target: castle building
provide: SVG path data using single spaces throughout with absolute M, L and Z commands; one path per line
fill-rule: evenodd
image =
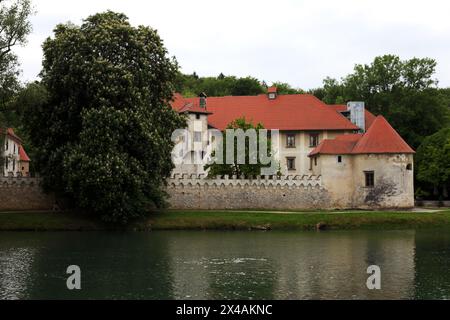
M 267 93 L 256 96 L 201 97 L 197 98 L 185 98 L 177 94 L 172 105 L 174 110 L 187 115 L 189 132 L 193 137 L 192 157 L 200 157 L 204 163 L 189 165 L 177 165 L 173 173 L 188 173 L 205 174 L 204 167 L 214 149 L 214 138 L 208 133 L 208 129 L 225 130 L 230 123 L 239 118 L 243 118 L 255 124 L 261 123 L 267 130 L 279 130 L 279 134 L 272 141 L 272 153 L 278 162 L 282 174 L 286 176 L 319 176 L 333 203 L 333 207 L 361 207 L 367 205 L 390 207 L 414 207 L 413 166 L 413 158 L 414 152 L 383 116 L 375 116 L 366 109 L 363 102 L 350 102 L 346 105 L 328 105 L 309 94 L 279 95 L 276 87 L 271 87 Z M 188 142 L 182 139 L 179 144 Z
M 29 165 L 30 161 L 31 161 L 22 145 L 22 140 L 17 136 L 12 128 L 8 128 L 5 130 L 0 128 L 0 135 L 3 139 L 3 147 L 0 152 L 2 152 L 3 164 L 3 168 L 2 172 L 3 176 L 29 176 Z

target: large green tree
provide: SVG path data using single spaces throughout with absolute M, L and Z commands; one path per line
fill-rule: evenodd
M 186 97 L 196 97 L 201 93 L 205 93 L 209 96 L 243 96 L 256 95 L 264 92 L 265 89 L 258 79 L 250 77 L 240 78 L 233 76 L 226 76 L 222 73 L 217 77 L 200 77 L 195 73 L 191 75 L 187 75 L 179 73 L 176 80 L 176 90 Z
M 414 58 L 407 60 L 401 60 L 397 55 L 386 55 L 376 57 L 372 63 L 363 65 L 357 64 L 353 72 L 339 81 L 331 78 L 325 78 L 323 88 L 312 91 L 318 93 L 323 101 L 330 104 L 341 104 L 351 100 L 364 101 L 368 109 L 374 113 L 384 115 L 413 148 L 417 148 L 425 137 L 431 135 L 446 125 L 449 113 L 441 94 L 437 88 L 437 81 L 433 78 L 435 71 L 436 63 L 433 59 L 425 58 Z
M 171 156 L 172 147 L 171 136 L 174 129 L 185 127 L 185 120 L 169 107 L 174 91 L 173 83 L 178 71 L 177 62 L 169 57 L 161 39 L 155 30 L 144 26 L 132 27 L 125 15 L 109 11 L 88 17 L 81 26 L 70 24 L 59 25 L 54 29 L 54 38 L 48 38 L 43 45 L 44 55 L 42 81 L 48 95 L 47 101 L 28 110 L 27 125 L 33 145 L 38 149 L 36 160 L 46 188 L 68 197 L 76 207 L 101 216 L 108 221 L 125 222 L 132 218 L 145 214 L 150 206 L 163 204 L 164 196 L 162 188 L 173 167 Z
M 0 112 L 8 108 L 9 101 L 19 87 L 19 83 L 17 79 L 18 73 L 18 63 L 16 55 L 13 52 L 14 47 L 25 43 L 27 35 L 31 32 L 31 24 L 29 19 L 32 13 L 32 9 L 30 0 L 0 0 Z
M 450 185 L 450 128 L 445 128 L 425 139 L 417 152 L 416 159 L 418 173 L 417 177 L 419 181 L 428 184 L 432 186 L 435 194 L 448 198 Z
M 4 127 L 12 124 L 15 117 L 14 111 L 11 105 L 11 101 L 20 88 L 20 84 L 18 78 L 19 73 L 18 66 L 18 61 L 16 56 L 13 51 L 14 47 L 25 43 L 27 35 L 31 32 L 31 24 L 29 20 L 32 10 L 30 0 L 0 0 L 0 156 L 4 147 L 4 136 L 1 132 L 5 132 Z M 0 157 L 0 169 L 3 165 L 3 157 Z

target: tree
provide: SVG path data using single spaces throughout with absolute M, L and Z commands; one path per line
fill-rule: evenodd
M 27 35 L 31 32 L 31 24 L 29 20 L 32 10 L 30 0 L 18 0 L 14 1 L 4 0 L 0 0 L 0 132 L 5 132 L 4 128 L 10 122 L 11 112 L 10 101 L 19 89 L 20 85 L 18 79 L 19 74 L 17 57 L 11 52 L 15 46 L 25 44 Z M 3 152 L 4 144 L 4 135 L 0 133 L 0 156 Z M 3 157 L 0 157 L 0 167 L 3 167 Z
M 375 114 L 385 116 L 413 148 L 417 148 L 424 137 L 429 136 L 445 126 L 449 113 L 444 102 L 443 95 L 438 95 L 437 82 L 433 77 L 435 71 L 436 63 L 433 59 L 425 58 L 414 58 L 407 60 L 402 60 L 396 55 L 385 55 L 376 57 L 372 63 L 364 65 L 359 64 L 355 66 L 354 72 L 346 76 L 340 81 L 330 78 L 324 80 L 323 91 L 318 91 L 323 101 L 329 104 L 341 104 L 350 101 L 364 101 L 368 109 Z
M 438 132 L 424 139 L 423 143 L 417 151 L 416 160 L 416 165 L 418 173 L 417 177 L 420 182 L 430 184 L 434 190 L 435 195 L 440 195 L 448 198 L 448 192 L 450 185 L 450 128 L 444 128 Z
M 227 138 L 227 133 L 226 130 L 223 134 L 223 145 L 222 149 L 223 154 L 222 157 L 224 164 L 214 163 L 205 166 L 205 170 L 209 170 L 209 177 L 215 177 L 219 175 L 229 175 L 230 177 L 234 175 L 239 176 L 256 176 L 261 174 L 261 169 L 268 166 L 262 164 L 260 158 L 256 155 L 251 154 L 249 141 L 246 138 L 245 145 L 245 164 L 239 164 L 237 160 L 238 156 L 238 144 L 237 139 L 234 139 L 234 164 L 227 164 L 226 161 L 227 148 L 226 144 Z M 246 118 L 239 118 L 230 123 L 227 127 L 227 129 L 235 129 L 233 130 L 242 129 L 245 133 L 248 130 L 255 130 L 257 139 L 257 154 L 259 154 L 260 130 L 264 130 L 264 126 L 260 123 L 255 125 L 251 122 L 247 122 Z M 271 156 L 271 143 L 268 139 L 267 150 L 265 150 L 267 156 Z M 250 157 L 255 157 L 256 163 L 251 165 Z M 213 151 L 212 158 L 216 160 L 216 152 Z
M 281 95 L 290 94 L 302 94 L 305 92 L 302 90 L 293 88 L 290 84 L 283 82 L 275 82 L 271 85 L 277 87 L 278 94 L 283 94 Z
M 43 185 L 46 189 L 68 198 L 79 208 L 113 222 L 126 222 L 130 219 L 146 214 L 148 206 L 163 206 L 164 194 L 162 187 L 173 168 L 171 153 L 173 146 L 171 135 L 176 128 L 185 128 L 185 120 L 169 107 L 174 89 L 173 85 L 178 69 L 177 62 L 169 57 L 161 39 L 155 30 L 144 26 L 132 27 L 125 15 L 109 11 L 91 16 L 78 26 L 72 24 L 58 25 L 54 31 L 54 37 L 46 40 L 43 46 L 44 55 L 42 81 L 48 93 L 47 101 L 28 110 L 27 127 L 33 144 L 38 151 L 35 159 L 44 178 Z
M 232 89 L 232 95 L 235 96 L 246 96 L 257 95 L 263 93 L 264 93 L 264 91 L 262 87 L 260 81 L 255 78 L 249 77 L 245 77 L 247 78 L 241 78 L 237 80 Z

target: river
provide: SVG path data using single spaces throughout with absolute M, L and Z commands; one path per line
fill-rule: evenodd
M 450 299 L 450 230 L 433 230 L 296 232 L 234 232 L 164 231 L 148 233 L 78 232 L 50 232 L 32 233 L 0 232 L 0 299 Z M 66 284 L 66 268 L 72 264 L 81 268 L 81 290 L 68 290 Z M 381 271 L 381 290 L 369 290 L 366 285 L 369 265 L 378 265 Z

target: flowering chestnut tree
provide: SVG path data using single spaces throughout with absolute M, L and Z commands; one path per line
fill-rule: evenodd
M 175 129 L 184 127 L 184 120 L 169 106 L 174 90 L 172 85 L 178 70 L 176 59 L 168 57 L 168 53 L 156 31 L 148 27 L 132 27 L 125 15 L 109 11 L 91 16 L 79 26 L 68 24 L 58 25 L 54 31 L 54 37 L 47 39 L 43 46 L 44 54 L 42 82 L 48 92 L 47 102 L 28 110 L 27 123 L 33 145 L 37 148 L 37 167 L 44 179 L 44 186 L 49 190 L 70 199 L 74 207 L 102 216 L 106 221 L 125 222 L 132 218 L 144 215 L 149 207 L 160 206 L 164 203 L 163 185 L 173 166 L 171 159 L 172 148 L 171 135 Z

